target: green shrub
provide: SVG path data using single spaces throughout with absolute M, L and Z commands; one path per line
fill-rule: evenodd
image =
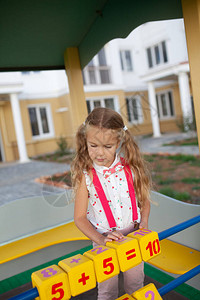
M 69 153 L 67 142 L 65 139 L 66 138 L 60 137 L 58 141 L 57 140 L 58 150 L 57 149 L 56 154 L 60 154 L 58 155 L 62 156 Z
M 158 192 L 165 195 L 170 197 L 173 198 L 175 197 L 175 192 L 172 188 L 168 187 L 163 187 L 165 188 L 161 188 Z
M 196 131 L 197 127 L 196 129 L 196 124 L 195 115 L 193 114 L 192 118 L 191 116 L 180 118 L 176 123 L 176 124 L 182 132 L 195 131 Z
M 190 200 L 191 198 L 190 194 L 187 192 L 176 192 L 175 195 L 175 199 L 183 201 L 186 200 Z

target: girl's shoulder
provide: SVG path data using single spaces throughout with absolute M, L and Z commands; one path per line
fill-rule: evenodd
M 90 171 L 83 170 L 83 173 L 85 177 L 86 183 L 87 186 L 91 185 L 92 181 L 93 181 L 93 177 L 92 170 L 88 170 Z

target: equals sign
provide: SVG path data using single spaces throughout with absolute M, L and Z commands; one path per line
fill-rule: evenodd
M 136 257 L 135 250 L 136 249 L 132 249 L 126 252 L 127 260 L 129 260 L 135 257 Z M 132 255 L 132 253 L 133 253 L 133 254 Z M 128 257 L 128 255 L 129 255 L 129 256 Z

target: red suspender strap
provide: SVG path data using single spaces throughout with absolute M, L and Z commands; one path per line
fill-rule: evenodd
M 128 165 L 124 165 L 124 169 L 125 175 L 127 180 L 128 188 L 131 200 L 132 208 L 132 215 L 133 221 L 137 220 L 138 218 L 137 208 L 136 204 L 136 200 L 134 188 L 134 183 L 131 170 L 129 166 Z M 124 163 L 124 162 L 122 159 L 123 165 Z
M 106 216 L 107 220 L 109 224 L 110 228 L 116 227 L 116 223 L 113 216 L 112 212 L 109 205 L 105 194 L 99 179 L 97 174 L 94 168 L 92 169 L 93 177 L 93 183 L 95 187 L 97 193 L 100 200 Z

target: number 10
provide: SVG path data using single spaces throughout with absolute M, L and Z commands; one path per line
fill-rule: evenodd
M 157 254 L 160 252 L 160 247 L 159 240 L 157 239 L 153 241 L 153 243 L 150 241 L 147 246 L 146 249 L 147 250 L 151 251 L 150 252 L 150 256 L 154 256 L 152 255 Z

